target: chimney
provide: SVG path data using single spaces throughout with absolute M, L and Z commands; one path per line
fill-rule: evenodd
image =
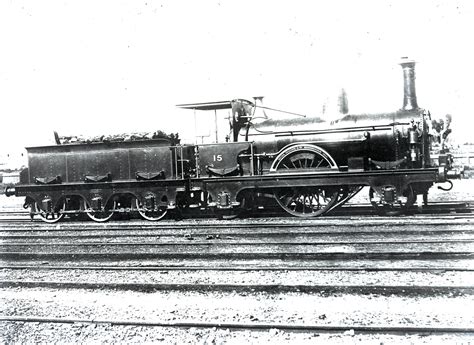
M 414 68 L 415 64 L 415 61 L 411 60 L 410 61 L 407 57 L 403 57 L 400 65 L 402 66 L 404 78 L 404 92 L 403 105 L 402 110 L 411 110 L 418 109 L 415 84 L 415 72 Z

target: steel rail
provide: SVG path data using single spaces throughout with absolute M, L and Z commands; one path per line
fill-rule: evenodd
M 425 206 L 421 209 L 418 209 L 414 207 L 412 211 L 419 217 L 424 215 L 439 214 L 448 214 L 452 212 L 459 212 L 459 214 L 464 214 L 472 212 L 474 209 L 474 201 L 444 201 L 442 202 L 430 202 L 430 204 Z M 342 206 L 342 207 L 332 211 L 332 213 L 337 215 L 337 217 L 354 214 L 375 214 L 374 208 L 369 204 L 362 203 L 364 204 L 351 204 Z M 12 220 L 17 221 L 31 221 L 29 217 L 30 213 L 26 211 L 15 210 L 17 211 L 0 211 L 0 215 L 15 215 L 24 216 L 24 219 L 12 218 L 10 219 L 0 218 L 0 222 Z M 263 212 L 273 214 L 276 210 L 278 214 L 287 216 L 288 215 L 278 208 L 268 208 Z M 250 217 L 255 216 L 260 216 L 262 212 L 254 213 L 250 213 Z M 212 212 L 207 215 L 212 217 Z M 39 222 L 39 219 L 34 220 Z
M 1 280 L 0 283 L 0 288 L 40 288 L 57 289 L 116 290 L 120 290 L 144 292 L 159 291 L 225 292 L 290 292 L 313 293 L 329 294 L 336 293 L 355 294 L 406 295 L 474 295 L 474 286 L 421 286 L 399 285 L 321 285 L 255 284 L 205 284 L 183 283 L 101 283 L 79 282 L 54 281 Z
M 239 229 L 255 229 L 256 227 L 260 229 L 271 228 L 312 228 L 313 232 L 315 228 L 334 228 L 343 226 L 349 228 L 356 228 L 365 227 L 370 228 L 379 227 L 382 225 L 389 225 L 392 227 L 406 227 L 410 226 L 415 227 L 438 226 L 453 226 L 457 225 L 470 226 L 474 228 L 472 224 L 464 220 L 459 218 L 452 220 L 447 224 L 446 219 L 441 220 L 438 216 L 433 222 L 414 222 L 404 218 L 398 218 L 398 221 L 394 222 L 394 218 L 388 219 L 369 219 L 362 221 L 359 219 L 349 219 L 345 222 L 338 221 L 337 223 L 330 224 L 328 218 L 320 219 L 319 221 L 307 222 L 299 220 L 294 221 L 298 223 L 254 222 L 250 223 L 244 222 L 221 222 L 216 224 L 208 223 L 177 223 L 173 224 L 161 223 L 156 223 L 147 225 L 141 224 L 124 224 L 120 227 L 113 223 L 105 223 L 100 226 L 95 225 L 91 226 L 74 224 L 63 223 L 56 226 L 48 226 L 43 223 L 38 227 L 35 225 L 21 228 L 17 227 L 9 228 L 0 227 L 0 232 L 48 231 L 49 232 L 74 231 L 78 232 L 93 231 L 128 231 L 132 230 L 136 232 L 142 231 L 161 230 L 175 230 L 180 231 L 212 229 L 218 230 Z M 322 230 L 328 233 L 329 230 Z M 75 227 L 69 227 L 70 224 Z
M 76 243 L 95 244 L 100 243 L 104 244 L 117 243 L 130 244 L 132 240 L 136 243 L 148 243 L 152 240 L 157 243 L 175 243 L 181 240 L 185 243 L 223 243 L 240 241 L 244 244 L 259 241 L 260 244 L 271 243 L 291 244 L 298 240 L 301 243 L 344 244 L 338 238 L 356 236 L 360 238 L 349 243 L 369 243 L 377 240 L 379 244 L 378 237 L 391 237 L 386 239 L 385 243 L 413 243 L 417 241 L 424 243 L 430 242 L 437 243 L 458 241 L 467 242 L 472 241 L 473 230 L 460 229 L 451 231 L 440 230 L 436 231 L 417 232 L 405 231 L 389 232 L 385 231 L 381 232 L 297 232 L 275 233 L 262 233 L 257 230 L 253 233 L 224 233 L 210 232 L 202 233 L 196 232 L 185 234 L 162 234 L 158 233 L 145 235 L 128 234 L 118 235 L 69 235 L 42 235 L 0 236 L 0 245 L 9 243 L 19 245 L 59 244 L 74 241 L 81 241 Z M 285 240 L 289 237 L 297 237 L 295 239 Z M 454 236 L 462 238 L 449 238 L 449 236 Z M 398 241 L 396 237 L 405 237 Z M 322 242 L 321 238 L 328 238 Z M 300 238 L 306 238 L 303 242 Z
M 428 205 L 424 205 L 423 207 L 453 206 L 468 205 L 474 204 L 474 199 L 470 200 L 450 200 L 438 201 L 432 200 L 434 201 L 429 201 Z M 29 211 L 23 209 L 20 204 L 18 207 L 11 207 L 5 208 L 0 210 L 0 214 L 16 213 L 29 214 Z M 355 203 L 351 202 L 344 205 L 346 207 L 371 207 L 371 204 L 368 202 L 363 202 Z
M 324 242 L 298 241 L 260 242 L 238 241 L 222 241 L 219 239 L 200 240 L 183 238 L 178 241 L 162 242 L 77 242 L 73 243 L 67 242 L 23 243 L 19 242 L 12 243 L 0 242 L 0 248 L 15 247 L 56 247 L 60 246 L 69 247 L 93 247 L 98 246 L 102 247 L 106 246 L 115 247 L 122 246 L 131 247 L 144 246 L 148 247 L 152 246 L 157 247 L 186 246 L 269 246 L 286 245 L 309 246 L 344 245 L 373 245 L 420 244 L 445 244 L 468 243 L 474 243 L 474 239 L 452 239 L 430 240 L 408 240 L 372 241 L 374 240 L 366 241 L 355 240 L 351 241 L 330 241 Z
M 457 212 L 453 213 L 452 211 L 445 212 L 421 213 L 408 214 L 411 218 L 420 220 L 431 219 L 439 219 L 440 214 L 449 219 L 456 218 L 473 218 L 474 216 L 473 212 L 474 208 L 464 209 L 463 212 Z M 354 220 L 350 217 L 363 216 L 372 217 L 381 220 L 393 220 L 402 219 L 403 216 L 379 216 L 374 212 L 367 213 L 369 212 L 364 213 L 331 215 L 325 215 L 316 219 L 335 220 Z M 16 222 L 21 223 L 40 224 L 49 225 L 38 218 L 32 219 L 27 215 L 20 217 L 10 218 L 0 217 L 0 223 Z M 266 218 L 291 219 L 299 222 L 303 220 L 292 217 L 286 214 L 282 215 L 280 211 L 279 215 L 273 213 L 266 215 Z M 232 221 L 217 220 L 212 214 L 205 217 L 196 217 L 194 218 L 190 217 L 186 219 L 207 220 L 211 219 L 214 221 L 222 223 L 232 223 Z M 69 224 L 73 223 L 90 224 L 95 224 L 88 220 L 84 221 L 68 220 L 67 219 L 57 224 Z M 249 217 L 246 219 L 261 219 L 265 217 Z M 151 223 L 149 225 L 165 223 L 164 221 Z M 138 219 L 134 219 L 135 222 L 145 222 L 145 221 Z M 177 223 L 180 221 L 168 219 L 168 223 L 170 221 Z M 123 224 L 127 224 L 128 221 L 124 221 Z
M 423 205 L 423 210 L 427 210 L 440 208 L 465 209 L 470 209 L 474 208 L 474 200 L 454 200 L 452 201 L 430 201 L 428 205 Z M 339 209 L 350 209 L 352 208 L 357 209 L 361 208 L 374 209 L 370 203 L 346 203 Z M 9 214 L 30 215 L 29 211 L 22 208 L 7 210 L 0 210 L 0 215 Z M 414 209 L 417 206 L 413 206 Z M 279 209 L 278 207 L 274 209 Z M 266 209 L 269 210 L 269 208 Z
M 428 326 L 373 326 L 343 325 L 333 326 L 329 325 L 307 324 L 294 324 L 272 323 L 255 322 L 251 323 L 205 322 L 198 322 L 188 321 L 176 322 L 154 321 L 132 320 L 97 319 L 98 318 L 88 319 L 60 318 L 25 316 L 12 316 L 0 315 L 0 321 L 5 322 L 44 323 L 79 324 L 91 324 L 100 325 L 123 326 L 158 327 L 181 328 L 219 329 L 240 330 L 263 330 L 267 331 L 273 329 L 296 332 L 342 333 L 348 331 L 352 331 L 356 334 L 420 334 L 474 334 L 474 328 L 466 327 L 452 327 L 442 326 L 438 327 Z
M 5 260 L 84 260 L 129 260 L 152 259 L 206 259 L 210 260 L 223 259 L 248 259 L 255 260 L 270 259 L 293 260 L 354 260 L 358 259 L 377 260 L 400 260 L 455 259 L 474 259 L 474 252 L 442 252 L 438 251 L 410 252 L 366 252 L 318 252 L 314 253 L 284 252 L 277 253 L 273 252 L 256 252 L 247 253 L 243 252 L 221 253 L 189 252 L 182 253 L 170 252 L 151 253 L 147 252 L 138 253 L 134 252 L 107 253 L 101 252 L 58 252 L 54 253 L 48 252 L 0 252 L 0 256 Z
M 257 229 L 251 232 L 227 232 L 221 233 L 217 232 L 210 232 L 195 231 L 189 234 L 195 238 L 207 237 L 206 240 L 217 239 L 221 240 L 244 237 L 249 238 L 272 237 L 303 236 L 310 237 L 359 235 L 368 235 L 372 236 L 393 235 L 414 236 L 412 235 L 425 236 L 454 235 L 458 233 L 463 234 L 474 232 L 474 227 L 471 229 L 432 229 L 426 230 L 422 229 L 418 230 L 387 230 L 367 231 L 363 230 L 357 231 L 352 230 L 348 231 L 316 231 L 310 230 L 306 231 L 276 232 L 262 232 Z M 160 239 L 172 237 L 181 238 L 186 234 L 172 233 L 152 232 L 148 234 L 138 233 L 133 233 L 134 230 L 129 230 L 133 232 L 118 234 L 119 233 L 105 234 L 75 234 L 53 235 L 0 235 L 0 240 L 37 240 L 60 239 L 68 240 L 95 239 L 105 239 L 110 238 L 114 239 L 123 238 L 160 238 Z M 66 232 L 74 232 L 74 230 L 63 230 Z M 109 233 L 112 230 L 102 230 Z M 213 236 L 213 238 L 207 238 L 209 236 Z
M 340 267 L 296 266 L 202 266 L 111 266 L 77 266 L 43 265 L 39 266 L 35 265 L 2 265 L 0 269 L 7 270 L 63 270 L 118 271 L 230 271 L 242 271 L 246 272 L 255 271 L 310 271 L 333 272 L 424 272 L 434 272 L 438 273 L 451 272 L 474 272 L 474 267 L 405 267 Z

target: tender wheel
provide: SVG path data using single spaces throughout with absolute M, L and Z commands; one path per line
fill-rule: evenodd
M 140 203 L 138 199 L 136 199 L 136 206 L 138 211 L 142 218 L 143 218 L 150 221 L 158 221 L 165 217 L 168 211 L 165 207 L 161 207 L 156 210 L 151 211 L 144 208 L 142 204 Z
M 106 209 L 99 211 L 94 210 L 88 206 L 86 201 L 84 199 L 84 208 L 85 212 L 90 219 L 96 222 L 103 223 L 101 222 L 106 222 L 111 219 L 114 214 L 114 207 L 111 209 Z
M 337 187 L 316 186 L 312 187 L 280 188 L 274 190 L 274 195 L 277 202 L 285 211 L 294 216 L 310 218 L 319 216 L 330 210 L 338 200 L 339 196 L 339 191 Z M 325 171 L 337 169 L 337 165 L 331 156 L 324 150 L 314 145 L 305 145 L 292 146 L 282 152 L 275 159 L 270 170 L 279 173 L 293 173 Z
M 47 212 L 43 210 L 39 207 L 37 203 L 33 204 L 31 212 L 33 213 L 33 212 L 37 211 L 41 220 L 47 223 L 55 223 L 63 219 L 65 214 L 61 212 L 64 211 L 66 206 L 65 202 L 63 201 L 60 207 L 55 209 L 53 212 Z
M 416 196 L 411 185 L 409 185 L 404 191 L 401 197 L 399 197 L 397 201 L 393 203 L 385 203 L 382 197 L 375 192 L 373 188 L 370 188 L 369 193 L 369 197 L 371 203 L 375 209 L 378 215 L 385 216 L 397 216 L 406 213 L 416 200 Z

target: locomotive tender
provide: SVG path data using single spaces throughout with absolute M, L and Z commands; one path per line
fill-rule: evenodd
M 416 199 L 417 195 L 423 195 L 426 203 L 429 188 L 435 183 L 446 182 L 451 177 L 459 177 L 451 168 L 452 158 L 447 154 L 441 154 L 436 165 L 430 160 L 430 113 L 418 107 L 416 96 L 414 62 L 409 59 L 401 62 L 404 78 L 403 108 L 393 113 L 346 115 L 336 121 L 328 122 L 318 118 L 304 118 L 281 120 L 268 119 L 258 122 L 256 115 L 257 103 L 241 99 L 229 101 L 178 105 L 182 108 L 201 110 L 232 109 L 232 142 L 196 145 L 171 145 L 169 141 L 162 139 L 132 141 L 68 144 L 27 148 L 29 167 L 21 172 L 19 184 L 6 189 L 5 195 L 25 196 L 25 208 L 30 208 L 31 215 L 39 215 L 45 222 L 54 223 L 69 215 L 85 214 L 95 221 L 102 222 L 108 220 L 116 213 L 138 212 L 146 220 L 160 220 L 171 210 L 177 214 L 192 210 L 212 210 L 220 217 L 233 218 L 245 209 L 258 208 L 270 196 L 289 214 L 301 217 L 313 217 L 322 215 L 343 204 L 365 186 L 370 186 L 370 200 L 379 213 L 393 215 L 403 213 Z

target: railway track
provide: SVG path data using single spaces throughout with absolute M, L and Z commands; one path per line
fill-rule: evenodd
M 85 324 L 123 326 L 161 327 L 184 328 L 226 329 L 235 330 L 260 330 L 258 331 L 281 330 L 295 332 L 341 333 L 346 332 L 351 332 L 361 334 L 394 334 L 398 335 L 413 334 L 465 334 L 469 335 L 474 334 L 474 328 L 467 327 L 463 328 L 451 327 L 401 327 L 379 326 L 334 326 L 311 324 L 313 325 L 301 324 L 263 323 L 227 323 L 205 322 L 153 322 L 129 320 L 89 319 L 53 318 L 23 317 L 0 317 L 0 321 L 15 322 L 57 323 L 66 324 Z
M 407 213 L 413 215 L 415 214 L 419 216 L 424 215 L 455 214 L 468 214 L 473 213 L 474 207 L 474 201 L 444 201 L 442 202 L 430 202 L 430 204 L 421 206 L 414 205 Z M 365 216 L 376 215 L 374 208 L 369 204 L 348 204 L 330 212 L 325 218 L 329 217 L 348 216 L 355 216 L 360 215 Z M 28 211 L 15 209 L 0 211 L 0 223 L 11 222 L 32 221 Z M 264 209 L 260 209 L 253 212 L 249 212 L 244 216 L 252 218 L 273 217 L 286 217 L 289 215 L 277 207 L 271 207 Z M 202 210 L 200 213 L 191 215 L 194 218 L 203 218 Z M 204 217 L 214 217 L 213 212 L 208 213 L 204 213 Z M 132 214 L 132 218 L 141 218 L 136 214 Z M 39 218 L 35 217 L 33 221 L 41 221 Z M 65 221 L 70 221 L 70 219 L 65 219 Z
M 403 217 L 326 217 L 307 220 L 301 220 L 293 218 L 268 218 L 263 220 L 247 219 L 231 221 L 197 220 L 176 222 L 172 220 L 153 223 L 140 221 L 120 222 L 110 222 L 98 225 L 92 222 L 69 222 L 53 225 L 37 222 L 24 221 L 12 224 L 7 222 L 0 226 L 0 232 L 24 233 L 28 230 L 40 232 L 60 233 L 67 230 L 79 233 L 89 231 L 108 231 L 115 234 L 119 231 L 132 229 L 136 232 L 159 229 L 164 233 L 170 229 L 174 234 L 197 229 L 209 230 L 236 229 L 247 229 L 252 230 L 256 228 L 263 231 L 267 228 L 277 228 L 283 231 L 295 228 L 317 227 L 319 232 L 337 231 L 335 224 L 341 225 L 347 228 L 357 228 L 361 226 L 365 228 L 384 227 L 393 226 L 406 228 L 411 225 L 416 226 L 433 225 L 442 226 L 447 224 L 445 220 L 449 220 L 449 226 L 461 225 L 474 218 L 470 213 L 460 215 L 427 216 Z
M 67 222 L 53 225 L 31 222 L 0 225 L 0 256 L 3 260 L 0 269 L 0 288 L 4 307 L 0 315 L 0 327 L 11 329 L 26 328 L 68 330 L 95 325 L 95 335 L 101 328 L 106 334 L 134 329 L 150 336 L 158 331 L 184 335 L 188 333 L 228 339 L 245 332 L 259 332 L 257 338 L 285 336 L 302 343 L 315 335 L 328 342 L 334 337 L 347 337 L 361 341 L 413 339 L 430 342 L 455 340 L 470 341 L 474 335 L 471 321 L 474 315 L 469 306 L 474 294 L 474 231 L 469 213 L 443 217 L 422 215 L 397 218 L 343 216 L 300 221 L 278 218 L 218 222 L 205 220 L 166 221 L 154 224 L 134 221 L 103 224 Z

